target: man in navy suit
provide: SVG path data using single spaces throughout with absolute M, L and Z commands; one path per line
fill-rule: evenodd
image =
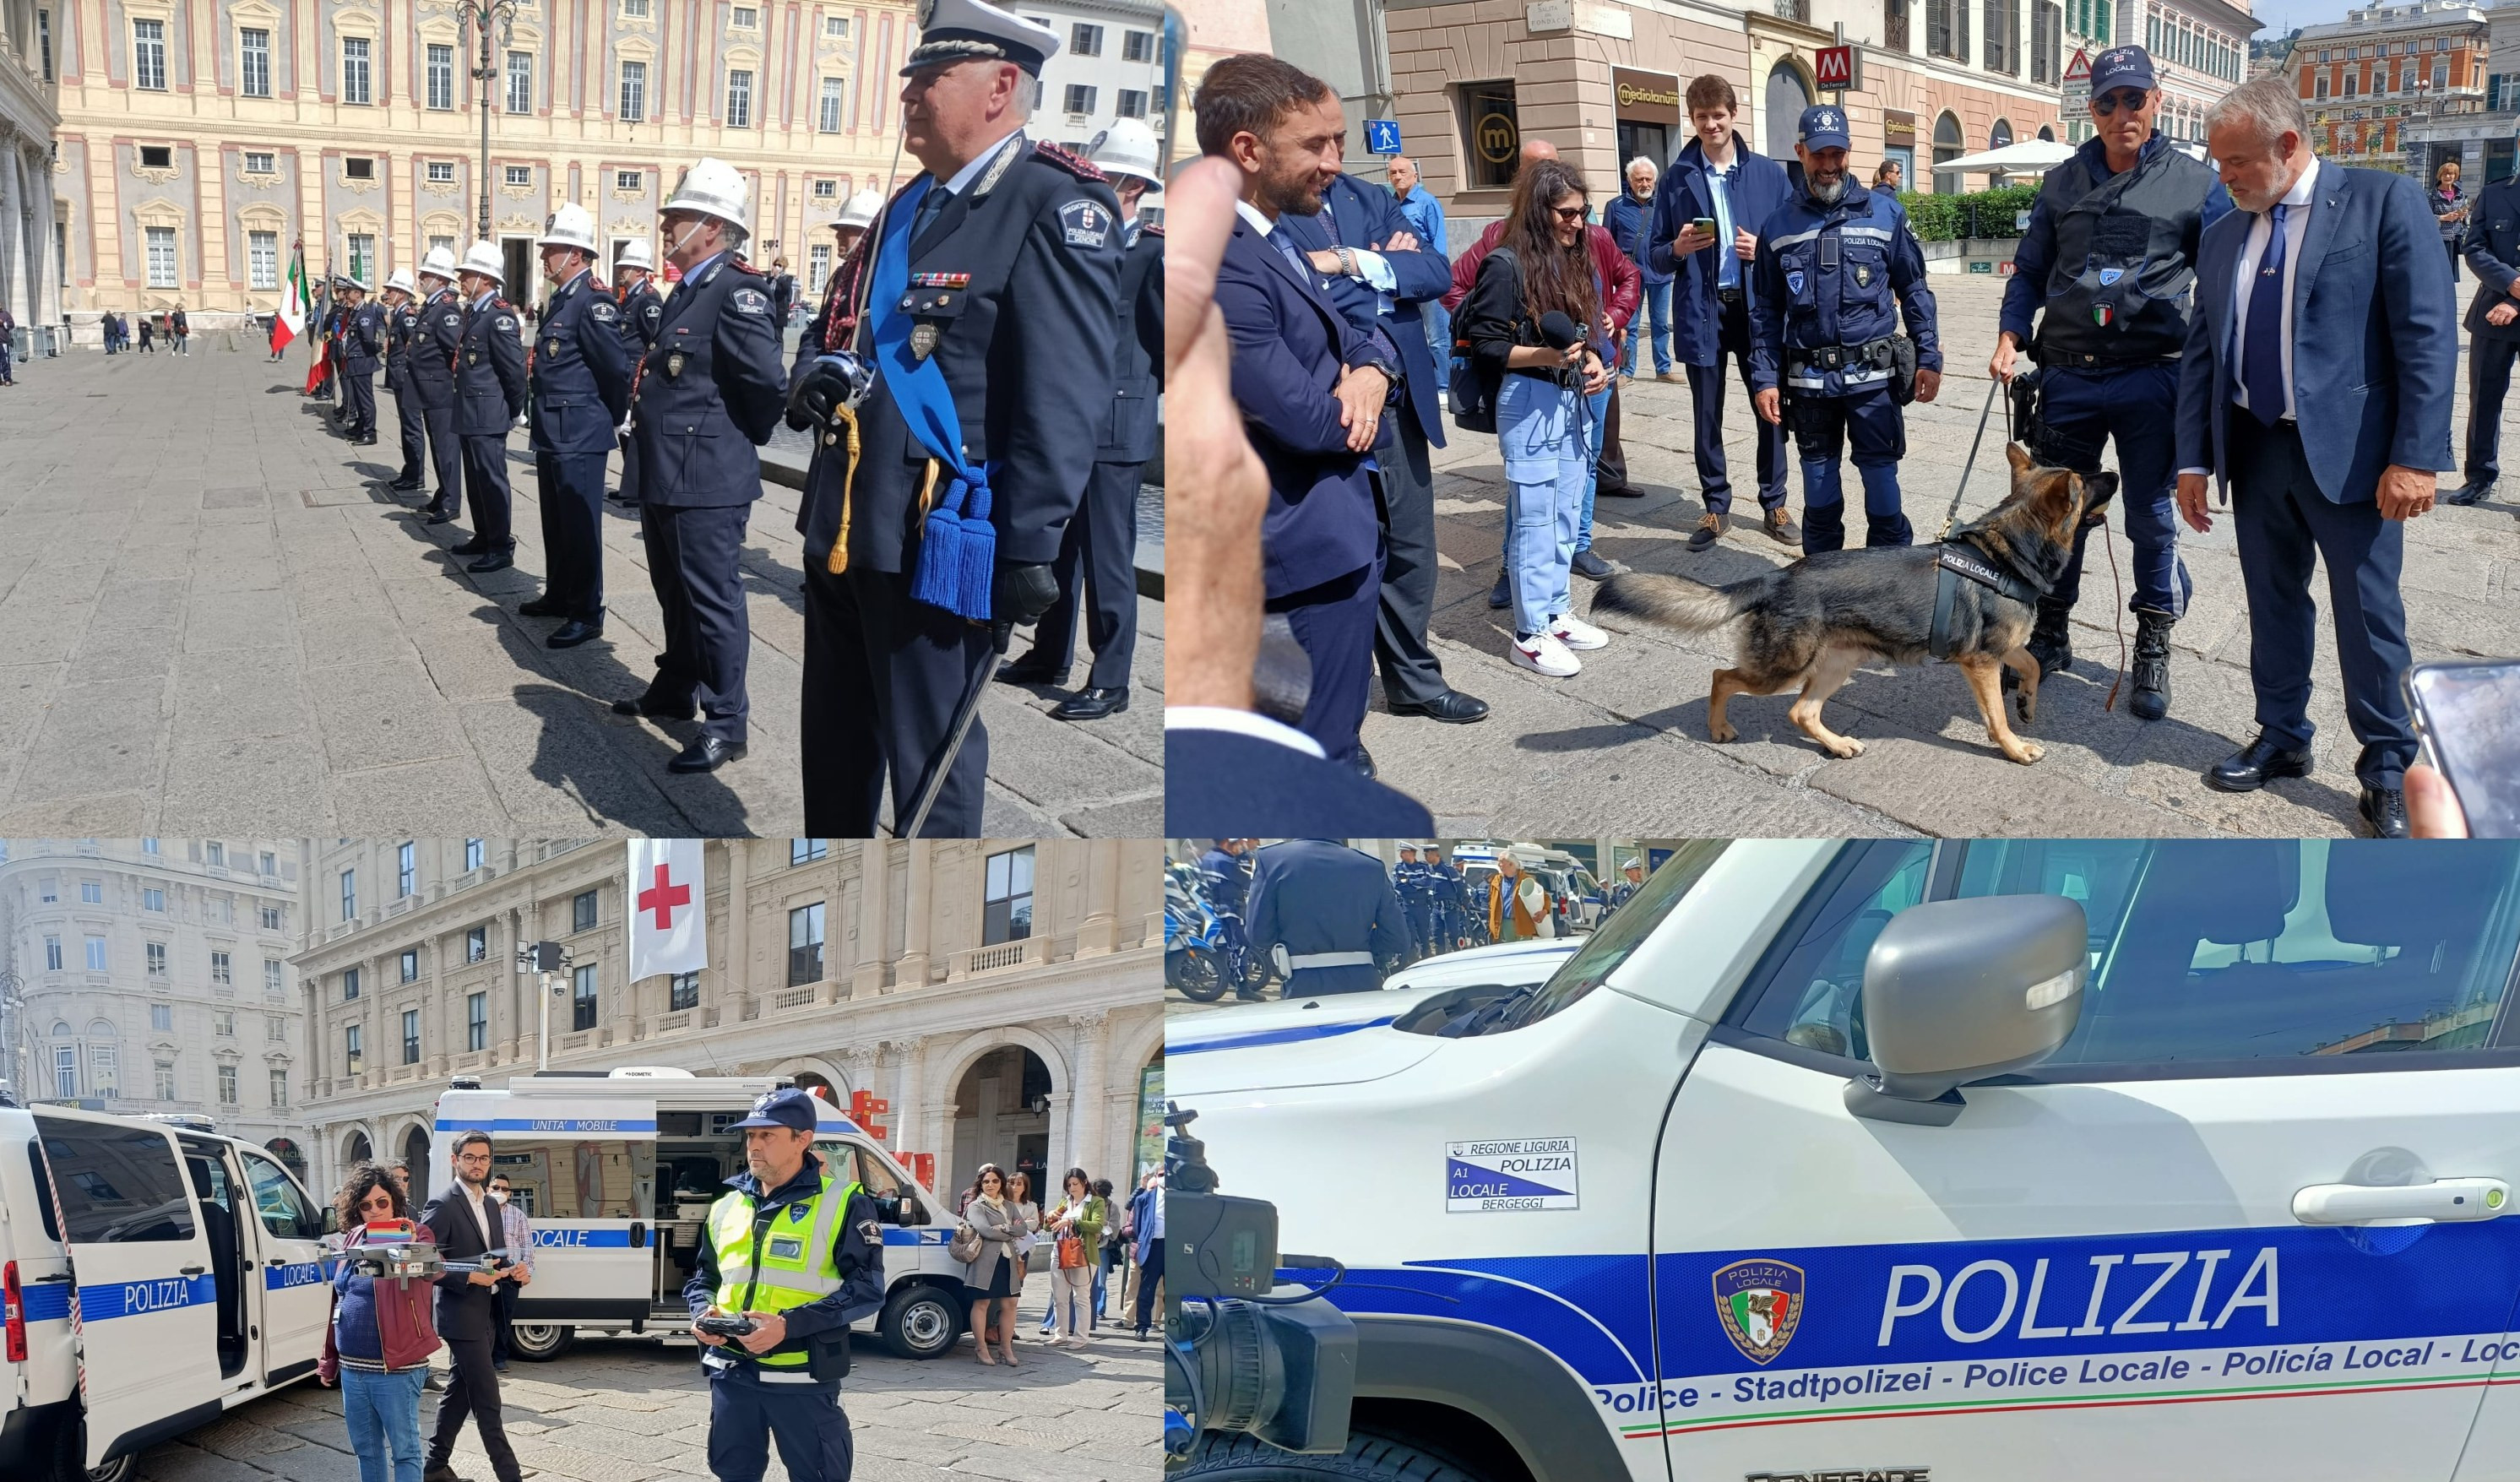
M 1233 338 L 1233 390 L 1271 480 L 1271 504 L 1262 528 L 1267 610 L 1284 614 L 1311 666 L 1311 686 L 1299 729 L 1320 743 L 1328 759 L 1372 774 L 1358 735 L 1367 701 L 1382 565 L 1380 527 L 1372 481 L 1380 424 L 1402 385 L 1402 368 L 1388 342 L 1358 334 L 1343 318 L 1282 221 L 1321 211 L 1323 191 L 1339 172 L 1345 122 L 1328 86 L 1272 56 L 1247 53 L 1215 63 L 1202 81 L 1194 104 L 1201 152 L 1233 159 L 1244 176 L 1237 225 L 1219 271 L 1216 299 Z
M 1390 348 L 1403 369 L 1406 405 L 1388 420 L 1375 456 L 1385 554 L 1374 646 L 1389 708 L 1396 715 L 1422 715 L 1451 724 L 1484 720 L 1489 705 L 1450 688 L 1426 641 L 1438 572 L 1429 447 L 1445 446 L 1438 375 L 1421 317 L 1421 305 L 1440 302 L 1451 282 L 1451 263 L 1415 234 L 1387 187 L 1343 172 L 1330 181 L 1317 215 L 1286 214 L 1280 227 L 1305 251 L 1306 261 L 1351 328 Z
M 2179 507 L 2190 526 L 2205 531 L 2208 469 L 2230 494 L 2252 629 L 2251 667 L 2260 736 L 2203 777 L 2217 790 L 2245 791 L 2311 771 L 2309 699 L 2316 632 L 2309 581 L 2317 559 L 2326 565 L 2350 725 L 2363 747 L 2357 765 L 2362 818 L 2380 837 L 2407 833 L 2403 774 L 2418 751 L 2400 680 L 2410 660 L 2399 585 L 2406 521 L 2433 508 L 2437 472 L 2451 469 L 2451 410 L 2456 360 L 2454 284 L 2418 187 L 2405 175 L 2337 166 L 2313 156 L 2306 113 L 2286 80 L 2273 76 L 2237 87 L 2207 113 L 2208 146 L 2236 207 L 2203 235 L 2178 407 Z

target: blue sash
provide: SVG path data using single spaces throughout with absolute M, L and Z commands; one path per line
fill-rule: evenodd
M 936 182 L 924 175 L 905 190 L 884 218 L 869 298 L 870 336 L 878 376 L 919 445 L 951 472 L 951 484 L 925 516 L 912 596 L 972 621 L 989 621 L 995 562 L 995 531 L 991 519 L 991 494 L 985 466 L 968 466 L 963 457 L 959 413 L 940 368 L 909 350 L 912 318 L 896 307 L 908 284 L 910 238 L 920 203 Z

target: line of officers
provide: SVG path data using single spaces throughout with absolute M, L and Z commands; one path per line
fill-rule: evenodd
M 839 248 L 825 301 L 788 365 L 773 283 L 743 258 L 752 224 L 749 183 L 728 162 L 704 157 L 686 172 L 660 211 L 659 250 L 679 281 L 662 294 L 646 242 L 632 243 L 603 284 L 593 216 L 575 203 L 555 210 L 535 247 L 551 290 L 533 326 L 511 299 L 498 247 L 476 241 L 460 263 L 441 246 L 372 302 L 350 282 L 332 325 L 353 441 L 375 441 L 374 374 L 382 367 L 400 418 L 400 491 L 435 488 L 414 516 L 433 526 L 470 513 L 471 536 L 451 549 L 477 574 L 514 564 L 506 435 L 527 425 L 550 571 L 520 614 L 561 619 L 546 645 L 566 650 L 604 636 L 602 522 L 607 460 L 621 451 L 620 500 L 636 511 L 664 631 L 652 680 L 610 705 L 621 716 L 698 724 L 669 770 L 708 773 L 747 751 L 749 624 L 742 544 L 762 481 L 758 450 L 783 420 L 816 444 L 795 526 L 805 539 L 802 741 L 805 826 L 818 835 L 872 836 L 889 785 L 895 831 L 909 825 L 913 797 L 933 793 L 922 833 L 969 837 L 980 831 L 988 738 L 971 713 L 989 680 L 1063 685 L 1080 606 L 1095 657 L 1089 684 L 1053 713 L 1082 721 L 1125 708 L 1136 617 L 1135 509 L 1142 470 L 1154 451 L 1162 333 L 1161 227 L 1135 220 L 1138 198 L 1161 181 L 1156 141 L 1144 123 L 1123 119 L 1079 156 L 1026 133 L 1057 32 L 977 0 L 933 0 L 902 74 L 904 148 L 924 169 L 888 201 L 862 192 L 832 224 Z M 981 552 L 984 572 L 922 570 L 931 543 L 967 566 Z M 1031 652 L 1000 668 L 1012 627 L 1039 624 Z M 973 538 L 933 539 L 942 515 Z

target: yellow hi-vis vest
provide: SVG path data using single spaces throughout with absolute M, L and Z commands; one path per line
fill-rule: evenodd
M 835 1237 L 849 1201 L 862 1190 L 857 1181 L 840 1188 L 826 1162 L 820 1191 L 809 1200 L 787 1207 L 769 1222 L 758 1222 L 754 1196 L 734 1190 L 718 1198 L 706 1222 L 721 1280 L 713 1302 L 723 1314 L 783 1313 L 839 1291 L 844 1283 L 834 1254 Z M 797 1351 L 742 1356 L 770 1369 L 804 1370 L 809 1354 Z

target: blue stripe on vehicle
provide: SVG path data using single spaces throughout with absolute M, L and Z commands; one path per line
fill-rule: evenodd
M 494 1133 L 523 1133 L 568 1135 L 653 1133 L 658 1130 L 655 1119 L 605 1118 L 499 1118 L 487 1123 L 440 1118 L 434 1122 L 434 1130 L 441 1132 L 482 1130 Z
M 952 1232 L 939 1228 L 913 1228 L 887 1227 L 882 1230 L 882 1243 L 886 1246 L 917 1246 L 925 1245 L 942 1247 L 949 1243 Z
M 629 1230 L 577 1229 L 537 1225 L 531 1232 L 532 1243 L 536 1249 L 560 1248 L 630 1248 Z
M 322 1282 L 327 1279 L 324 1261 L 298 1263 L 269 1263 L 264 1268 L 264 1282 L 266 1290 L 278 1290 Z
M 209 1274 L 188 1278 L 177 1276 L 142 1281 L 84 1284 L 77 1289 L 81 1322 L 93 1323 L 215 1302 L 215 1282 Z
M 1397 1015 L 1389 1015 L 1368 1021 L 1301 1026 L 1226 1035 L 1184 1041 L 1167 1040 L 1166 1051 L 1170 1055 L 1306 1041 L 1347 1034 L 1395 1022 Z
M 70 1285 L 67 1282 L 48 1282 L 40 1284 L 25 1284 L 22 1289 L 23 1314 L 25 1322 L 67 1321 L 70 1313 Z

